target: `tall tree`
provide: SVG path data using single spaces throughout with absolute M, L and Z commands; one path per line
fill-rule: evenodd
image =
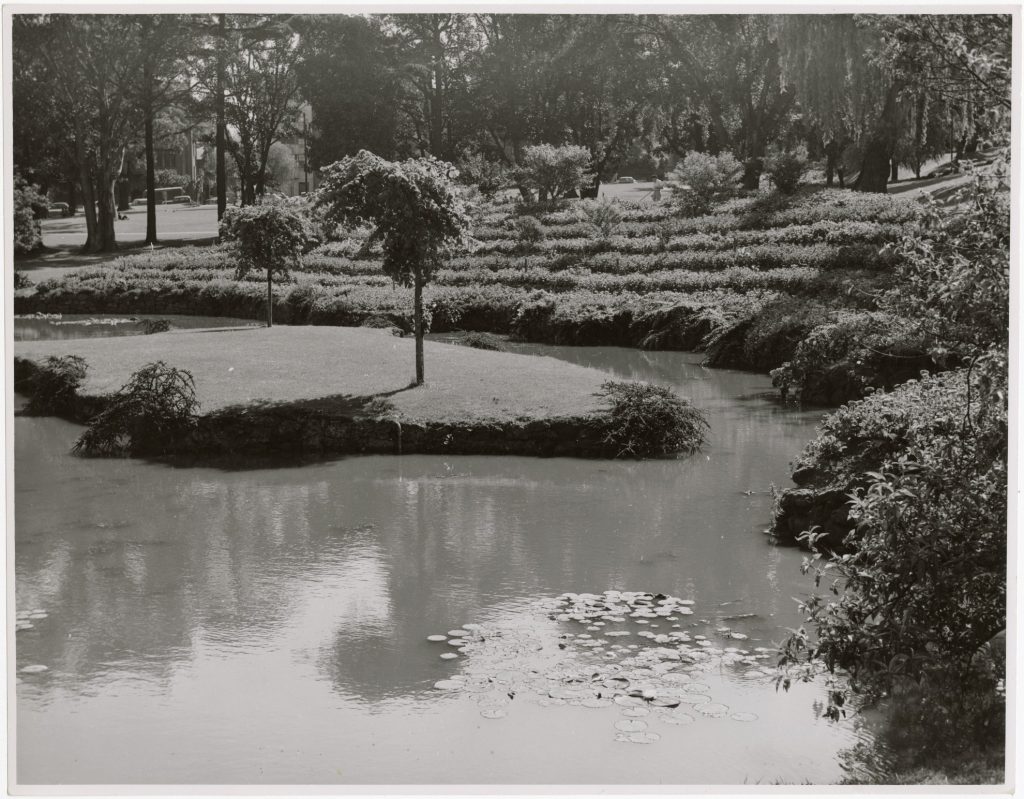
M 296 70 L 299 52 L 297 34 L 284 19 L 277 19 L 254 41 L 236 40 L 239 46 L 227 63 L 226 76 L 226 120 L 233 133 L 227 146 L 236 161 L 241 182 L 241 201 L 243 205 L 255 203 L 257 197 L 263 195 L 266 187 L 267 167 L 272 145 L 294 130 L 300 107 L 299 89 Z
M 388 158 L 407 153 L 402 117 L 409 90 L 399 69 L 399 54 L 392 40 L 385 34 L 380 18 L 351 15 L 315 15 L 298 19 L 295 23 L 301 34 L 300 57 L 296 70 L 301 96 L 310 104 L 312 111 L 310 159 L 315 166 L 323 166 L 364 149 L 370 149 Z
M 48 83 L 69 118 L 75 149 L 75 160 L 79 167 L 87 230 L 86 252 L 116 250 L 114 184 L 123 167 L 128 143 L 141 123 L 134 101 L 138 78 L 143 71 L 145 58 L 139 34 L 141 19 L 131 15 L 81 15 L 58 14 L 25 16 L 16 35 L 30 37 L 39 48 Z

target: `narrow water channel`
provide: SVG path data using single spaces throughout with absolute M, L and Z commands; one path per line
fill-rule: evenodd
M 17 780 L 24 783 L 720 784 L 838 781 L 850 748 L 870 742 L 870 732 L 858 719 L 835 724 L 821 717 L 823 689 L 814 683 L 778 693 L 757 648 L 768 648 L 800 621 L 793 598 L 809 591 L 798 551 L 773 547 L 762 533 L 770 517 L 770 484 L 788 485 L 788 464 L 812 435 L 822 412 L 782 407 L 765 376 L 701 368 L 697 354 L 530 346 L 524 350 L 674 387 L 709 412 L 711 442 L 699 455 L 676 461 L 637 462 L 456 456 L 356 457 L 302 467 L 244 470 L 180 468 L 129 460 L 82 460 L 67 453 L 80 428 L 60 420 L 20 417 L 15 420 L 17 610 L 45 612 L 17 636 L 17 666 L 45 665 L 48 670 L 17 675 Z M 710 651 L 734 650 L 693 670 L 692 679 L 723 713 L 688 712 L 689 723 L 668 723 L 658 713 L 639 718 L 617 704 L 592 707 L 542 695 L 546 670 L 634 656 L 649 642 L 635 626 L 602 656 L 564 642 L 583 630 L 537 603 L 565 593 L 608 590 L 656 592 L 693 602 L 690 614 L 648 632 L 704 636 Z M 426 638 L 478 624 L 503 646 L 442 659 L 452 647 Z M 615 734 L 624 717 L 638 721 L 658 739 L 643 746 Z M 434 684 L 455 677 L 474 681 L 478 692 L 436 689 Z

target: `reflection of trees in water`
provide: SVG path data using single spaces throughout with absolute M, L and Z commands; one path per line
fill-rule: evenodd
M 763 547 L 754 530 L 769 521 L 770 497 L 741 493 L 786 480 L 785 466 L 809 435 L 807 426 L 786 426 L 733 409 L 713 421 L 713 445 L 704 453 L 677 461 L 622 462 L 515 458 L 368 457 L 306 467 L 235 472 L 169 468 L 132 461 L 85 461 L 64 455 L 78 428 L 51 420 L 18 419 L 18 590 L 54 612 L 34 640 L 20 639 L 34 660 L 59 668 L 83 686 L 116 667 L 164 678 L 201 643 L 223 654 L 262 648 L 317 652 L 316 665 L 341 692 L 375 700 L 412 694 L 437 679 L 438 649 L 424 644 L 426 634 L 446 631 L 525 598 L 571 590 L 658 590 L 693 598 L 704 613 L 775 612 L 774 627 L 791 612 L 789 573 L 799 582 L 798 557 Z M 669 369 L 678 353 L 634 353 L 638 377 L 650 377 L 651 362 Z M 716 603 L 736 598 L 748 603 L 719 611 Z

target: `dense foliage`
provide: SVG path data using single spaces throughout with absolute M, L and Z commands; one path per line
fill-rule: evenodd
M 32 376 L 30 396 L 26 409 L 31 414 L 47 415 L 66 413 L 71 409 L 76 393 L 87 373 L 87 364 L 81 356 L 70 355 L 61 357 L 51 356 L 46 358 Z
M 522 186 L 538 191 L 538 200 L 543 201 L 560 197 L 568 193 L 578 191 L 588 179 L 591 156 L 586 148 L 573 145 L 555 146 L 548 144 L 541 144 L 525 148 L 520 162 L 518 181 Z
M 147 365 L 131 375 L 130 380 L 115 393 L 106 409 L 90 421 L 88 428 L 75 443 L 73 450 L 76 454 L 99 457 L 167 454 L 195 427 L 199 406 L 191 373 L 169 366 L 161 360 Z
M 316 203 L 328 221 L 344 225 L 373 224 L 367 244 L 380 243 L 383 251 L 382 270 L 398 284 L 414 288 L 414 331 L 416 338 L 416 385 L 423 384 L 424 378 L 422 338 L 425 332 L 421 292 L 450 246 L 462 241 L 470 223 L 449 176 L 455 170 L 451 165 L 432 158 L 424 158 L 395 163 L 386 161 L 365 150 L 325 168 Z
M 237 262 L 236 277 L 240 279 L 246 277 L 251 271 L 266 273 L 267 285 L 267 324 L 271 327 L 273 316 L 273 298 L 272 287 L 274 273 L 287 277 L 289 265 L 298 265 L 303 251 L 311 237 L 311 232 L 307 221 L 300 211 L 285 204 L 266 203 L 258 205 L 231 208 L 220 221 L 220 234 L 223 240 L 229 242 Z
M 674 188 L 674 201 L 685 216 L 697 216 L 709 213 L 714 202 L 728 197 L 736 187 L 736 183 L 742 170 L 742 166 L 730 152 L 714 155 L 692 151 L 687 153 L 675 170 L 668 177 Z
M 975 708 L 1001 705 L 994 693 L 1002 665 L 990 655 L 989 640 L 1006 627 L 1006 576 L 1008 448 L 1006 339 L 1009 301 L 1009 217 L 1005 187 L 998 178 L 976 181 L 968 204 L 952 214 L 931 208 L 920 231 L 899 244 L 904 257 L 899 288 L 885 298 L 886 308 L 906 314 L 903 322 L 931 343 L 932 352 L 948 360 L 954 352 L 965 365 L 946 374 L 912 382 L 845 407 L 828 419 L 800 462 L 815 471 L 818 481 L 853 487 L 848 511 L 855 525 L 843 554 L 818 552 L 805 565 L 835 595 L 830 600 L 814 595 L 801 604 L 814 637 L 804 627 L 787 642 L 786 659 L 792 664 L 822 663 L 830 670 L 847 670 L 854 689 L 874 699 L 891 692 L 917 692 L 919 700 L 944 709 L 931 715 L 976 720 Z M 835 692 L 828 712 L 841 714 L 843 694 Z M 812 547 L 819 534 L 813 528 L 805 534 Z M 989 735 L 1001 735 L 998 723 L 987 730 Z
M 668 388 L 642 383 L 609 381 L 602 386 L 603 394 L 611 404 L 611 421 L 606 440 L 616 451 L 616 456 L 641 458 L 674 455 L 680 452 L 690 453 L 700 449 L 704 442 L 708 426 L 703 413 Z
M 29 254 L 43 245 L 39 220 L 46 217 L 48 205 L 46 198 L 39 192 L 39 187 L 29 183 L 17 175 L 14 182 L 13 223 L 14 254 Z
M 764 161 L 764 170 L 771 181 L 779 191 L 785 194 L 792 194 L 796 189 L 808 168 L 808 156 L 806 147 L 801 145 L 796 148 L 788 150 L 775 147 L 771 148 Z

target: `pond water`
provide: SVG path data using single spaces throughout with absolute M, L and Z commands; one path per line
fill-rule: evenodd
M 16 418 L 16 606 L 26 627 L 17 634 L 17 667 L 46 666 L 17 674 L 17 780 L 21 783 L 723 784 L 838 781 L 851 748 L 870 744 L 871 732 L 861 719 L 833 723 L 821 717 L 823 690 L 817 683 L 776 692 L 767 649 L 800 621 L 793 598 L 810 590 L 797 550 L 772 547 L 763 534 L 771 513 L 770 483 L 787 484 L 788 464 L 812 435 L 822 412 L 790 409 L 776 402 L 765 376 L 701 368 L 697 355 L 608 348 L 525 347 L 531 351 L 676 388 L 709 412 L 712 440 L 701 454 L 676 461 L 623 462 L 502 457 L 366 456 L 300 467 L 244 470 L 172 467 L 130 460 L 94 461 L 67 455 L 80 428 L 57 419 Z M 600 624 L 571 618 L 587 597 L 556 603 L 562 593 L 610 591 L 656 592 L 691 604 L 666 602 L 672 617 L 645 610 L 635 617 L 614 594 Z M 667 637 L 699 654 L 659 666 Z M 616 675 L 641 688 L 656 684 L 659 702 L 625 696 Z
M 122 316 L 78 314 L 54 314 L 50 315 L 28 315 L 15 317 L 14 341 L 26 341 L 138 335 L 145 333 L 145 321 L 165 320 L 171 329 L 191 329 L 217 327 L 235 327 L 259 325 L 259 322 L 234 318 L 190 316 L 167 314 L 163 315 L 139 314 Z

